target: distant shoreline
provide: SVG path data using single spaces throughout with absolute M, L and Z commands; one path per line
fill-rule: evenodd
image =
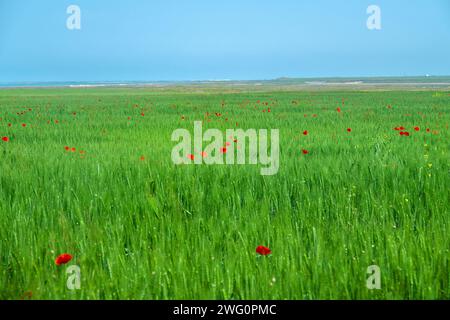
M 312 88 L 316 87 L 321 88 L 345 87 L 364 88 L 377 87 L 391 87 L 424 88 L 424 89 L 435 88 L 440 89 L 450 87 L 450 76 L 424 76 L 422 77 L 355 77 L 341 78 L 337 77 L 323 78 L 281 78 L 270 80 L 198 80 L 192 81 L 106 81 L 102 82 L 98 81 L 85 81 L 77 82 L 73 81 L 63 82 L 20 82 L 0 83 L 0 89 L 31 88 L 134 88 L 159 88 L 182 87 L 213 87 L 217 86 L 232 87 L 258 87 L 262 86 L 269 87 L 279 87 Z

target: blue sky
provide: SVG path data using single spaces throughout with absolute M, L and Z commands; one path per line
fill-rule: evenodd
M 37 81 L 82 81 L 240 79 L 267 79 L 279 77 L 365 76 L 450 75 L 450 0 L 317 0 L 313 1 L 291 0 L 225 0 L 221 1 L 207 0 L 174 1 L 170 0 L 137 0 L 117 1 L 95 0 L 44 0 L 36 1 L 14 0 L 0 0 L 0 82 Z M 381 7 L 382 29 L 378 31 L 368 30 L 366 9 L 371 3 Z M 75 4 L 81 8 L 81 30 L 71 31 L 66 28 L 67 6 Z

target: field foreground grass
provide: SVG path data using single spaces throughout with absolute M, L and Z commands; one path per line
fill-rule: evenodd
M 450 299 L 449 150 L 450 92 L 412 91 L 358 91 L 197 93 L 127 89 L 11 89 L 0 91 L 0 139 L 0 175 L 0 299 L 19 299 L 25 295 L 34 299 Z M 195 120 L 203 121 L 203 128 L 279 129 L 281 157 L 278 174 L 271 176 L 260 176 L 260 165 L 173 165 L 171 133 L 178 128 L 192 129 Z M 366 287 L 367 267 L 377 264 L 381 271 L 381 290 L 370 290 Z M 80 290 L 68 290 L 66 269 L 72 265 L 79 265 L 81 274 Z M 74 256 L 68 264 L 57 266 L 54 259 L 63 252 Z M 261 256 L 254 251 L 261 244 L 273 250 L 271 255 Z

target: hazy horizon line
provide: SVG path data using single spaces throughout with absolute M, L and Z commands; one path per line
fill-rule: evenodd
M 247 79 L 229 79 L 225 78 L 209 79 L 192 79 L 170 80 L 145 80 L 141 79 L 131 80 L 40 80 L 8 81 L 0 81 L 0 86 L 11 85 L 17 85 L 19 86 L 29 84 L 29 85 L 46 84 L 100 84 L 107 84 L 126 85 L 132 83 L 138 84 L 169 83 L 210 82 L 265 82 L 272 81 L 295 80 L 314 80 L 318 79 L 322 80 L 333 79 L 351 80 L 364 79 L 388 79 L 393 78 L 397 79 L 420 78 L 448 78 L 450 75 L 425 75 L 396 75 L 374 76 L 363 75 L 355 76 L 301 76 L 297 77 L 285 76 L 281 76 L 273 78 Z

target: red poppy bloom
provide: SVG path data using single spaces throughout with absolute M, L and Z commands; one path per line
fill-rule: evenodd
M 203 151 L 202 150 L 201 155 L 203 158 L 207 157 L 207 153 Z
M 420 131 L 420 129 L 417 125 L 416 127 L 414 127 L 415 132 L 416 131 Z
M 347 128 L 347 132 L 351 132 L 353 130 L 351 128 Z
M 227 141 L 226 144 L 226 146 L 230 146 L 231 144 L 231 143 Z
M 145 114 L 143 113 L 141 113 L 141 116 L 145 116 Z
M 305 149 L 302 149 L 302 153 L 305 155 L 309 153 L 309 151 Z
M 9 138 L 7 137 L 2 137 L 2 141 L 7 142 L 9 142 Z
M 227 148 L 225 147 L 224 147 L 220 149 L 221 154 L 222 153 L 226 153 L 227 152 Z
M 59 255 L 55 260 L 55 264 L 59 266 L 62 264 L 65 264 L 72 260 L 72 255 L 66 253 Z
M 401 126 L 400 125 L 399 130 L 405 130 L 405 127 Z
M 26 124 L 24 123 L 23 122 L 22 127 L 26 127 Z
M 339 112 L 341 112 L 341 108 L 339 106 L 337 109 L 337 112 L 341 113 Z
M 304 132 L 303 130 L 303 135 L 306 135 L 304 136 L 308 135 L 308 131 L 306 129 Z
M 268 247 L 262 246 L 258 246 L 256 249 L 256 253 L 260 254 L 261 255 L 267 255 L 272 253 L 272 252 Z
M 194 155 L 192 154 L 190 154 L 186 156 L 191 160 L 194 160 Z
M 74 152 L 76 151 L 76 148 L 71 148 L 71 151 Z
M 70 147 L 66 146 L 63 148 L 67 151 L 71 150 L 70 149 Z
M 31 299 L 33 295 L 33 292 L 31 291 L 26 291 L 28 292 L 23 292 L 25 293 L 21 296 L 21 300 L 22 300 L 26 299 L 24 298 Z
M 400 134 L 402 136 L 409 136 L 410 135 L 409 132 L 407 132 L 401 131 Z
M 271 111 L 271 109 L 269 107 L 267 111 L 270 113 Z
M 8 123 L 8 127 L 11 127 L 13 125 L 10 123 Z
M 426 132 L 430 132 L 430 129 L 428 128 L 427 127 Z
M 139 159 L 141 160 L 139 161 L 144 161 L 145 159 L 146 158 L 142 155 L 142 157 L 141 155 Z

